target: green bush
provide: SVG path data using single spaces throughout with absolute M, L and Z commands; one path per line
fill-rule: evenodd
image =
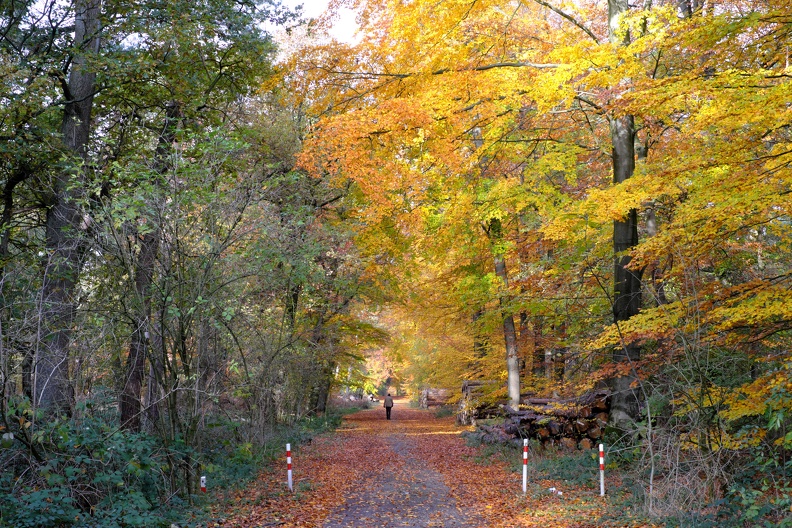
M 80 510 L 75 506 L 73 498 L 69 494 L 69 490 L 66 486 L 53 489 L 31 490 L 26 494 L 22 494 L 18 497 L 12 494 L 4 493 L 1 498 L 3 505 L 0 521 L 3 525 L 21 528 L 35 528 L 49 526 L 70 525 L 82 518 Z
M 242 485 L 257 474 L 263 464 L 282 455 L 287 442 L 295 448 L 321 433 L 339 427 L 344 413 L 354 409 L 306 418 L 291 426 L 275 426 L 263 446 L 244 441 L 237 432 L 239 425 L 231 419 L 215 417 L 208 421 L 203 438 L 204 449 L 199 452 L 185 442 L 180 435 L 166 440 L 144 433 L 132 433 L 119 428 L 116 406 L 111 394 L 101 394 L 79 406 L 73 418 L 62 418 L 46 421 L 34 414 L 28 400 L 20 399 L 8 401 L 3 433 L 15 435 L 12 441 L 7 435 L 0 448 L 0 527 L 38 528 L 42 527 L 120 528 L 168 526 L 172 523 L 182 524 L 182 519 L 201 515 L 197 509 L 211 498 L 207 496 L 190 496 L 186 489 L 195 489 L 199 475 L 206 475 L 212 488 L 228 488 Z
M 745 457 L 734 475 L 720 509 L 722 522 L 726 520 L 741 526 L 779 526 L 792 527 L 792 461 L 782 462 L 764 446 L 757 446 L 750 455 Z
M 40 416 L 34 416 L 27 400 L 10 401 L 5 423 L 16 426 L 14 442 L 0 450 L 0 464 L 4 469 L 0 485 L 0 526 L 28 527 L 73 526 L 127 527 L 169 525 L 175 515 L 172 504 L 165 504 L 169 495 L 170 458 L 185 455 L 165 448 L 152 436 L 139 433 L 130 433 L 119 429 L 113 411 L 95 401 L 86 404 L 73 420 L 64 418 L 43 422 Z
M 436 418 L 443 418 L 455 415 L 456 413 L 456 407 L 451 405 L 445 405 L 447 406 L 442 406 L 435 410 L 434 414 Z

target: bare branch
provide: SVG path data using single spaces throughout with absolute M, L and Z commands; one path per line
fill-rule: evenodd
M 543 0 L 533 0 L 537 3 L 551 10 L 560 16 L 566 19 L 586 33 L 590 37 L 597 43 L 599 43 L 599 41 L 595 35 L 587 28 L 570 15 L 564 12 L 558 8 L 553 6 L 547 2 Z

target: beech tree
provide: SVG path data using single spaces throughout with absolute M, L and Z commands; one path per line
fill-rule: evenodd
M 630 252 L 638 243 L 638 211 L 634 208 L 628 211 L 623 219 L 614 220 L 613 231 L 613 248 L 615 256 L 613 314 L 616 325 L 637 315 L 641 307 L 641 272 L 630 266 L 632 258 Z M 611 399 L 610 420 L 616 427 L 631 429 L 631 422 L 639 417 L 639 398 L 633 384 L 638 382 L 634 364 L 640 359 L 640 348 L 635 342 L 624 342 L 614 354 L 614 361 L 627 364 L 627 373 L 617 376 L 611 380 L 612 395 Z M 608 115 L 611 133 L 613 168 L 613 183 L 617 185 L 632 177 L 635 169 L 635 120 L 633 115 Z M 629 8 L 627 0 L 608 0 L 608 13 L 609 42 L 616 45 L 629 45 L 630 31 L 621 23 Z
M 748 431 L 729 419 L 778 412 L 782 405 L 758 403 L 769 393 L 769 379 L 761 374 L 771 348 L 785 341 L 786 325 L 780 306 L 785 270 L 768 265 L 784 230 L 785 197 L 775 185 L 784 180 L 787 111 L 782 106 L 787 61 L 778 44 L 786 38 L 783 9 L 778 3 L 647 2 L 639 6 L 622 2 L 565 4 L 542 1 L 515 4 L 348 1 L 362 16 L 361 42 L 355 45 L 325 45 L 305 50 L 288 66 L 300 70 L 294 86 L 322 87 L 315 109 L 320 118 L 301 161 L 306 169 L 351 182 L 366 204 L 357 214 L 365 223 L 358 238 L 400 290 L 399 300 L 427 317 L 464 312 L 471 351 L 478 349 L 483 320 L 503 322 L 502 315 L 520 315 L 521 360 L 540 364 L 529 352 L 565 350 L 560 384 L 548 384 L 535 375 L 525 378 L 526 391 L 576 393 L 608 380 L 612 392 L 611 425 L 648 449 L 654 471 L 658 442 L 679 454 L 693 444 L 702 450 L 686 454 L 715 479 L 715 455 L 727 431 Z M 471 231 L 466 225 L 491 226 L 494 219 L 502 227 L 496 254 L 503 257 L 510 288 L 502 291 L 480 271 L 490 257 L 486 238 Z M 408 292 L 438 302 L 431 310 L 412 300 Z M 774 110 L 760 114 L 749 109 L 758 100 Z M 729 375 L 720 367 L 728 357 L 739 366 Z M 426 296 L 429 284 L 447 294 Z M 750 190 L 735 191 L 738 178 Z M 741 322 L 726 324 L 726 312 Z M 470 145 L 475 130 L 482 144 Z M 748 397 L 753 403 L 744 407 L 737 400 Z M 471 320 L 484 307 L 489 314 Z

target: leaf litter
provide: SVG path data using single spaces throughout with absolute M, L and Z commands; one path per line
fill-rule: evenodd
M 348 416 L 337 431 L 319 436 L 293 454 L 294 492 L 287 489 L 285 455 L 280 468 L 266 468 L 257 479 L 225 502 L 235 507 L 215 514 L 223 519 L 209 525 L 215 527 L 263 528 L 272 526 L 340 528 L 345 527 L 503 527 L 580 528 L 612 526 L 641 526 L 630 522 L 606 519 L 606 506 L 590 488 L 574 488 L 563 482 L 545 481 L 532 483 L 527 496 L 522 494 L 520 474 L 512 471 L 500 456 L 482 460 L 482 448 L 466 444 L 460 432 L 471 429 L 455 426 L 453 417 L 436 418 L 431 411 L 411 409 L 397 401 L 392 420 L 386 422 L 383 408 L 364 410 Z M 564 490 L 563 496 L 553 493 L 535 493 L 553 487 Z

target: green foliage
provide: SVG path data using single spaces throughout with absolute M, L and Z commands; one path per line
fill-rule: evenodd
M 562 481 L 572 483 L 576 486 L 593 488 L 598 486 L 598 459 L 594 450 L 586 451 L 567 451 L 550 449 L 540 450 L 538 454 L 529 457 L 528 468 L 529 478 L 533 480 L 541 479 Z
M 74 419 L 58 419 L 32 424 L 29 403 L 24 400 L 11 402 L 5 422 L 20 426 L 14 433 L 31 445 L 30 450 L 20 441 L 0 451 L 0 458 L 5 469 L 0 484 L 0 501 L 3 505 L 0 511 L 0 525 L 29 527 L 62 526 L 142 527 L 166 524 L 178 518 L 178 507 L 170 500 L 169 478 L 172 458 L 188 456 L 187 452 L 165 447 L 154 437 L 141 433 L 130 433 L 120 429 L 108 408 L 108 399 L 86 401 Z M 34 450 L 38 458 L 31 455 Z
M 456 406 L 449 405 L 445 405 L 437 408 L 434 412 L 435 418 L 443 418 L 456 415 Z
M 766 449 L 756 448 L 752 450 L 753 457 L 739 465 L 739 470 L 734 476 L 722 502 L 720 519 L 741 526 L 792 526 L 792 465 L 792 461 L 781 462 Z
M 31 415 L 27 400 L 12 400 L 6 423 L 19 425 L 14 436 L 30 439 L 42 459 L 37 461 L 20 441 L 0 450 L 0 462 L 5 469 L 0 475 L 0 526 L 32 528 L 55 526 L 108 527 L 144 527 L 167 526 L 187 515 L 192 501 L 203 502 L 207 497 L 173 496 L 172 489 L 178 468 L 173 462 L 188 459 L 198 462 L 214 489 L 238 487 L 256 475 L 262 465 L 282 456 L 285 443 L 291 443 L 295 449 L 315 436 L 339 427 L 344 411 L 305 418 L 293 426 L 274 428 L 264 445 L 240 441 L 238 435 L 239 422 L 218 421 L 208 424 L 211 434 L 205 450 L 199 453 L 179 440 L 165 447 L 157 437 L 143 433 L 130 433 L 119 428 L 111 402 L 106 398 L 97 398 L 81 404 L 77 417 L 28 426 Z
M 480 435 L 463 432 L 466 444 L 469 446 L 474 446 L 480 448 L 475 460 L 477 464 L 486 465 L 491 464 L 494 459 L 499 459 L 506 462 L 515 472 L 518 469 L 517 460 L 521 463 L 516 445 L 497 443 L 484 443 Z M 485 422 L 484 419 L 478 423 Z
M 0 525 L 24 528 L 34 528 L 59 525 L 68 525 L 81 518 L 80 511 L 74 506 L 74 500 L 70 497 L 68 488 L 60 486 L 54 489 L 34 490 L 18 498 L 11 494 L 3 494 L 2 499 L 4 503 L 2 517 L 0 517 Z

